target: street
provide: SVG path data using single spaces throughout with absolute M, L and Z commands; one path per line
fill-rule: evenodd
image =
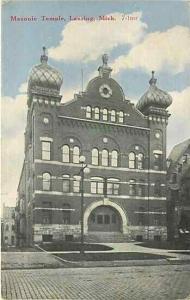
M 132 300 L 136 299 L 141 300 L 157 300 L 190 299 L 190 265 L 166 265 L 164 266 L 145 266 L 127 267 L 71 268 L 65 269 L 61 268 L 57 269 L 36 269 L 14 270 L 6 270 L 2 271 L 2 299 L 8 299 L 82 299 L 91 300 L 89 299 L 100 300 Z

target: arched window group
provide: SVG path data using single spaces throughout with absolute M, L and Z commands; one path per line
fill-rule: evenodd
M 117 150 L 113 150 L 110 152 L 106 149 L 104 149 L 100 152 L 97 148 L 93 148 L 92 151 L 92 165 L 97 165 L 108 166 L 117 167 L 118 165 L 118 152 Z
M 80 148 L 78 146 L 74 146 L 71 150 L 70 146 L 66 145 L 63 145 L 62 148 L 62 162 L 68 163 L 71 162 L 78 164 L 80 161 L 79 162 L 80 154 Z
M 129 168 L 132 169 L 143 169 L 144 167 L 144 155 L 143 153 L 139 153 L 137 156 L 134 152 L 130 152 L 129 155 Z
M 113 109 L 110 111 L 109 112 L 107 108 L 105 108 L 101 110 L 99 109 L 101 108 L 97 107 L 92 108 L 93 107 L 89 106 L 90 105 L 86 106 L 86 117 L 87 119 L 91 119 L 93 118 L 96 120 L 110 121 L 113 122 L 124 123 L 124 112 L 122 111 L 117 112 L 115 109 Z

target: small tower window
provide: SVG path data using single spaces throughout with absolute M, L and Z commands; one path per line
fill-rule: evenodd
M 46 141 L 42 141 L 42 160 L 50 160 L 51 158 L 51 142 Z
M 103 109 L 103 121 L 108 121 L 108 110 L 107 109 Z
M 78 146 L 74 146 L 73 151 L 73 163 L 77 163 L 78 165 L 79 161 L 80 153 L 80 148 Z
M 114 149 L 111 153 L 111 166 L 116 167 L 118 166 L 118 152 L 115 150 Z
M 92 108 L 89 106 L 87 106 L 86 109 L 86 118 L 87 118 L 91 119 L 92 117 Z
M 62 148 L 62 162 L 70 162 L 70 149 L 68 145 L 64 145 Z
M 94 114 L 95 119 L 98 120 L 100 119 L 100 109 L 97 107 L 95 107 Z
M 123 123 L 124 121 L 124 115 L 123 111 L 120 111 L 119 114 L 119 123 Z
M 95 165 L 99 165 L 99 152 L 97 148 L 93 148 L 95 149 L 92 149 L 92 164 Z
M 102 166 L 108 166 L 109 159 L 109 155 L 108 150 L 104 149 L 103 149 L 102 154 Z
M 44 191 L 50 191 L 51 189 L 51 175 L 48 173 L 43 173 L 42 178 L 42 186 Z
M 135 154 L 136 153 L 132 152 L 130 153 L 129 154 L 129 168 L 134 169 L 135 169 Z
M 115 110 L 111 110 L 111 122 L 116 122 L 116 111 Z

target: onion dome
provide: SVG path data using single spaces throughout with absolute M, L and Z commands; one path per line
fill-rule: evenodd
M 166 92 L 160 89 L 156 86 L 156 82 L 157 80 L 158 79 L 154 78 L 154 71 L 152 71 L 152 77 L 149 82 L 150 86 L 146 93 L 141 97 L 136 106 L 138 110 L 142 111 L 144 112 L 147 108 L 151 106 L 155 107 L 162 108 L 166 109 L 172 102 L 172 97 Z
M 63 81 L 63 78 L 59 71 L 49 65 L 48 66 L 47 60 L 48 62 L 48 57 L 46 54 L 46 49 L 47 48 L 43 47 L 43 55 L 41 55 L 41 60 L 40 58 L 41 63 L 38 65 L 34 66 L 30 72 L 29 76 L 28 85 L 28 93 L 38 93 L 43 94 L 58 95 Z

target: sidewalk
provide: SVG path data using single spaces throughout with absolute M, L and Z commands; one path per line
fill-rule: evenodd
M 175 251 L 175 250 L 157 249 L 143 247 L 133 243 L 107 243 L 108 246 L 113 247 L 113 249 L 108 251 L 99 251 L 100 252 L 108 253 L 112 252 L 132 252 L 147 253 L 152 254 L 163 255 L 167 257 L 166 259 L 129 260 L 101 261 L 81 261 L 77 262 L 69 261 L 55 256 L 52 254 L 59 253 L 79 253 L 79 251 L 66 252 L 62 251 L 56 252 L 55 251 L 51 252 L 2 252 L 2 269 L 20 269 L 55 268 L 82 267 L 89 267 L 128 266 L 146 266 L 174 264 L 190 264 L 190 259 L 189 250 L 183 251 L 188 253 L 186 254 L 181 254 L 176 250 L 177 253 L 171 253 Z M 90 253 L 94 252 L 98 253 L 98 251 L 90 251 L 85 251 Z

